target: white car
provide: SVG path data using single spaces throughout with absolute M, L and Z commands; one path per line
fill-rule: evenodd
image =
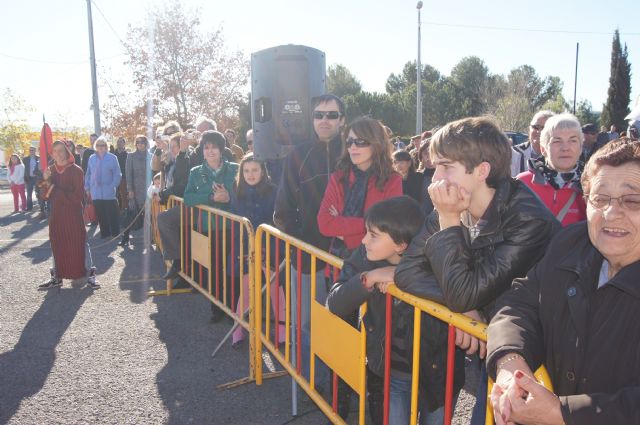
M 2 165 L 0 165 L 0 181 L 7 183 L 8 183 L 7 176 L 8 178 L 8 170 L 6 166 Z

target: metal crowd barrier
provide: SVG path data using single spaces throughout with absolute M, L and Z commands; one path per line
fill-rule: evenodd
M 326 263 L 332 268 L 331 278 L 335 281 L 344 261 L 268 225 L 259 226 L 255 234 L 249 219 L 206 206 L 186 207 L 182 199 L 171 196 L 168 207 L 180 206 L 181 276 L 197 290 L 247 331 L 250 348 L 250 369 L 248 378 L 224 386 L 230 387 L 254 380 L 260 386 L 264 378 L 282 375 L 263 373 L 263 346 L 267 349 L 332 422 L 338 424 L 345 423 L 337 413 L 339 377 L 359 396 L 358 422 L 365 424 L 366 388 L 366 332 L 363 326 L 357 329 L 329 311 L 324 305 L 316 300 L 316 273 Z M 392 327 L 391 306 L 394 298 L 414 307 L 414 328 L 411 407 L 411 425 L 416 424 L 418 417 L 418 390 L 421 314 L 426 313 L 448 324 L 447 370 L 445 392 L 445 424 L 451 424 L 453 413 L 453 383 L 456 328 L 485 341 L 487 325 L 452 311 L 441 305 L 403 292 L 391 284 L 387 291 L 386 334 L 390 335 Z M 322 360 L 332 371 L 332 399 L 327 402 L 316 386 L 316 358 Z M 302 327 L 301 318 L 303 307 L 310 310 L 309 380 L 304 377 L 302 371 Z M 385 337 L 384 424 L 388 424 L 391 338 Z M 311 282 L 311 295 L 308 306 L 302 304 L 301 275 L 303 256 L 310 260 Z M 162 210 L 162 206 L 152 204 L 152 222 L 154 239 L 161 249 L 161 243 L 157 228 L 157 214 Z M 536 379 L 552 391 L 551 380 L 542 366 L 535 373 Z M 244 285 L 235 286 L 236 276 L 241 281 L 246 274 L 249 280 L 248 305 L 245 301 Z M 486 424 L 494 424 L 491 404 L 487 401 Z M 291 287 L 292 271 L 298 273 L 296 289 Z M 297 292 L 296 302 L 292 304 L 292 290 Z M 280 311 L 284 302 L 284 329 Z M 367 308 L 363 304 L 358 317 L 363 316 Z M 171 294 L 171 286 L 168 282 L 167 293 Z M 282 286 L 284 290 L 284 297 L 280 296 Z M 488 395 L 492 385 L 489 381 Z M 263 301 L 266 308 L 263 314 Z
M 359 397 L 359 423 L 364 424 L 366 395 L 365 366 L 366 333 L 356 329 L 332 313 L 316 300 L 316 291 L 318 283 L 315 277 L 319 261 L 329 264 L 333 269 L 333 278 L 337 277 L 338 272 L 344 261 L 298 239 L 292 237 L 271 226 L 262 224 L 256 230 L 256 271 L 255 276 L 256 306 L 256 384 L 262 385 L 262 350 L 263 344 L 332 422 L 342 424 L 344 422 L 337 413 L 338 395 L 338 377 L 347 383 Z M 310 309 L 310 373 L 308 381 L 302 374 L 302 309 Z M 320 359 L 333 371 L 331 405 L 316 388 L 316 357 Z M 280 321 L 278 301 L 271 303 L 271 284 L 278 286 L 283 284 L 285 289 L 285 329 L 289 330 L 286 334 L 283 351 L 277 342 L 280 338 L 278 325 Z M 302 305 L 301 275 L 303 255 L 310 259 L 311 285 L 309 305 Z M 280 283 L 280 272 L 271 278 L 271 270 L 268 266 L 263 291 L 262 275 L 257 270 L 263 264 L 282 264 L 285 273 L 284 282 Z M 297 272 L 296 303 L 292 306 L 291 267 L 294 263 Z M 275 331 L 271 330 L 271 309 L 267 308 L 263 319 L 262 308 L 263 300 L 266 306 L 275 304 Z
M 181 208 L 180 226 L 181 268 L 180 275 L 194 288 L 213 303 L 216 308 L 233 319 L 236 324 L 248 332 L 250 354 L 249 377 L 235 383 L 230 386 L 253 380 L 255 375 L 254 334 L 255 325 L 254 290 L 254 234 L 252 225 L 249 219 L 229 213 L 225 211 L 202 205 L 187 207 L 181 200 L 173 199 Z M 248 282 L 248 290 L 242 283 L 243 279 Z
M 256 268 L 256 313 L 255 347 L 256 383 L 262 384 L 262 346 L 266 347 L 332 422 L 338 424 L 345 423 L 337 413 L 338 377 L 347 383 L 359 397 L 358 419 L 360 424 L 365 424 L 366 378 L 366 334 L 364 325 L 356 329 L 331 312 L 315 299 L 317 282 L 315 276 L 319 260 L 333 267 L 333 279 L 337 278 L 337 272 L 342 266 L 342 260 L 268 225 L 260 225 L 256 232 L 256 267 L 265 261 L 268 265 L 275 254 L 275 265 L 284 262 L 285 278 L 285 328 L 291 331 L 286 333 L 284 353 L 277 343 L 279 335 L 271 330 L 270 309 L 265 312 L 265 321 L 262 321 L 262 304 L 269 306 L 272 280 L 268 273 L 265 280 L 266 290 L 262 290 L 262 277 Z M 392 327 L 391 308 L 393 297 L 414 307 L 413 361 L 412 370 L 411 425 L 417 424 L 418 415 L 418 380 L 420 368 L 420 334 L 422 313 L 426 313 L 448 324 L 447 364 L 445 394 L 445 424 L 451 424 L 453 413 L 455 334 L 457 328 L 484 341 L 487 339 L 486 324 L 478 322 L 464 315 L 452 312 L 440 304 L 411 295 L 400 290 L 394 285 L 390 285 L 387 294 L 384 393 L 384 425 L 389 424 L 389 407 L 391 331 Z M 311 295 L 310 306 L 301 306 L 301 296 L 297 297 L 297 305 L 292 305 L 291 271 L 292 255 L 299 275 L 302 255 L 311 257 Z M 302 357 L 301 344 L 291 343 L 301 340 L 301 308 L 310 308 L 310 375 L 308 381 L 301 372 Z M 330 404 L 318 391 L 315 385 L 315 357 L 320 358 L 333 372 L 333 396 Z M 536 378 L 548 388 L 552 390 L 550 378 L 542 366 L 535 374 Z M 493 424 L 493 413 L 489 401 L 486 410 L 486 424 Z M 269 239 L 281 240 L 284 246 L 276 245 L 268 243 Z M 296 293 L 301 294 L 300 279 L 298 275 Z M 366 305 L 362 305 L 359 316 L 364 317 Z M 293 313 L 297 316 L 295 327 L 291 327 Z M 273 284 L 281 285 L 277 275 Z M 275 324 L 280 323 L 276 312 Z M 493 384 L 489 382 L 488 395 Z
M 448 324 L 447 363 L 447 368 L 445 390 L 445 408 L 444 421 L 445 425 L 450 425 L 453 417 L 453 386 L 455 343 L 455 329 L 459 329 L 483 341 L 487 341 L 487 324 L 476 321 L 462 314 L 452 312 L 447 308 L 437 303 L 403 292 L 394 285 L 390 285 L 386 295 L 386 335 L 390 334 L 392 327 L 391 307 L 394 297 L 414 307 L 414 327 L 411 406 L 411 425 L 415 425 L 417 421 L 418 409 L 418 381 L 420 366 L 419 358 L 420 346 L 421 314 L 426 313 Z M 385 340 L 384 413 L 384 425 L 388 425 L 390 368 L 391 350 L 390 338 L 386 336 Z M 536 379 L 552 391 L 551 380 L 545 368 L 541 366 L 534 374 Z M 488 399 L 485 417 L 485 424 L 490 425 L 494 424 L 493 413 L 490 401 Z M 489 381 L 487 395 L 491 394 L 493 382 Z
M 157 197 L 153 197 L 150 203 L 151 207 L 150 219 L 151 221 L 151 237 L 152 241 L 158 248 L 161 252 L 163 251 L 162 244 L 158 228 L 157 221 L 157 217 L 160 213 L 173 206 L 173 199 L 169 201 L 169 205 L 166 208 L 162 205 Z

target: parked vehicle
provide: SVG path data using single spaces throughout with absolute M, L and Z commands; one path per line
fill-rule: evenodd
M 505 135 L 511 139 L 512 143 L 514 146 L 522 143 L 528 140 L 528 135 L 520 132 L 509 131 L 505 131 Z

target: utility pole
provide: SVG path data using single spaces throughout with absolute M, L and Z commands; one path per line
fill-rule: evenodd
M 578 66 L 579 47 L 579 43 L 577 43 L 576 48 L 576 55 L 575 68 L 574 89 L 573 111 L 574 116 L 576 113 L 576 106 L 577 86 Z
M 423 5 L 423 1 L 418 1 L 416 8 L 417 8 L 418 12 L 418 40 L 417 69 L 417 77 L 416 84 L 417 88 L 416 119 L 416 134 L 422 134 L 422 105 L 421 82 L 421 21 L 420 12 Z
M 92 88 L 93 102 L 92 104 L 94 116 L 94 132 L 99 136 L 101 133 L 100 114 L 100 110 L 98 96 L 95 53 L 91 6 L 91 0 L 87 0 L 88 24 L 90 55 L 90 61 L 92 81 Z

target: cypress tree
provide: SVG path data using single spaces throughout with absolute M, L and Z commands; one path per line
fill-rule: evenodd
M 600 124 L 608 128 L 611 124 L 616 125 L 619 133 L 626 129 L 626 122 L 624 118 L 630 111 L 629 107 L 631 87 L 630 81 L 631 77 L 631 66 L 628 60 L 628 55 L 626 43 L 623 50 L 621 47 L 619 32 L 616 28 L 613 39 L 612 46 L 610 76 L 607 102 L 603 106 Z

